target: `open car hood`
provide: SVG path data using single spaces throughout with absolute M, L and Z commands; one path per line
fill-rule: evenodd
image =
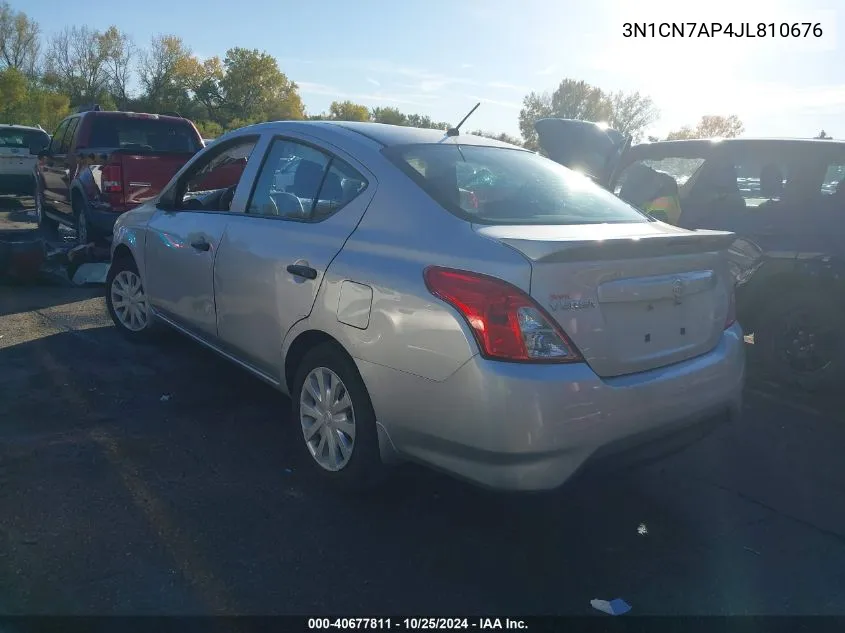
M 620 163 L 622 157 L 631 144 L 631 137 L 623 134 L 604 125 L 591 122 L 571 119 L 549 118 L 536 121 L 535 126 L 540 146 L 549 158 L 569 168 L 586 174 L 603 187 L 607 187 Z

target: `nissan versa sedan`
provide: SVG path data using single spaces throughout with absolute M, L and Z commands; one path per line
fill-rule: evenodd
M 345 487 L 364 487 L 379 481 L 389 463 L 412 459 L 488 487 L 525 491 L 557 488 L 594 456 L 707 422 L 734 419 L 740 411 L 744 372 L 743 336 L 734 316 L 734 283 L 726 253 L 734 237 L 728 232 L 685 230 L 650 218 L 576 172 L 527 150 L 472 135 L 378 124 L 316 121 L 263 123 L 229 133 L 193 157 L 155 199 L 121 216 L 115 225 L 106 294 L 108 309 L 117 327 L 134 340 L 149 340 L 161 326 L 171 327 L 204 344 L 290 396 L 304 454 L 315 472 Z

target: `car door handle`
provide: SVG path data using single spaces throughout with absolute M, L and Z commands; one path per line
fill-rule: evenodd
M 191 246 L 197 250 L 202 251 L 209 251 L 211 246 L 209 242 L 203 239 L 196 241 L 191 243 Z
M 315 269 L 308 266 L 292 264 L 287 266 L 287 271 L 292 274 L 301 277 L 312 280 L 317 278 L 317 272 Z

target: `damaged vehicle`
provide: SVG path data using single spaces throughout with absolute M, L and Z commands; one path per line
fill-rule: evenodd
M 543 152 L 555 161 L 589 175 L 594 181 L 656 218 L 689 230 L 714 229 L 734 232 L 740 239 L 730 248 L 738 282 L 737 299 L 738 317 L 746 332 L 754 333 L 751 351 L 762 369 L 776 380 L 808 390 L 838 389 L 845 377 L 845 340 L 840 324 L 845 316 L 845 185 L 845 143 L 832 140 L 790 139 L 737 139 L 665 141 L 632 145 L 629 137 L 595 123 L 562 119 L 538 120 L 535 127 Z
M 359 488 L 378 481 L 391 461 L 414 460 L 491 488 L 527 491 L 557 488 L 596 456 L 612 454 L 739 416 L 745 372 L 743 334 L 734 316 L 734 283 L 726 253 L 735 237 L 728 232 L 686 230 L 654 220 L 573 171 L 525 149 L 473 135 L 370 123 L 298 121 L 257 124 L 226 134 L 189 161 L 156 198 L 116 219 L 106 291 L 107 308 L 117 328 L 133 341 L 149 342 L 159 327 L 170 327 L 206 346 L 290 396 L 302 454 L 314 472 L 340 485 Z
M 37 221 L 41 229 L 53 234 L 60 223 L 76 228 L 79 244 L 98 243 L 110 237 L 115 220 L 122 213 L 156 197 L 171 178 L 204 144 L 192 121 L 178 116 L 124 112 L 102 111 L 98 105 L 83 107 L 60 123 L 48 146 L 38 153 L 35 196 Z

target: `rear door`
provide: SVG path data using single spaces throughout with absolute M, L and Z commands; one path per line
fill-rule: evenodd
M 329 150 L 304 135 L 274 138 L 266 153 L 260 172 L 244 213 L 231 216 L 215 265 L 214 275 L 219 337 L 228 350 L 275 380 L 281 376 L 281 353 L 284 336 L 293 325 L 310 314 L 319 288 L 328 267 L 360 220 L 375 192 L 375 177 L 352 158 Z M 293 168 L 291 178 L 286 178 L 286 167 Z
M 226 168 L 232 163 L 242 161 L 245 168 L 258 140 L 258 135 L 242 135 L 214 146 L 192 164 L 162 197 L 159 207 L 148 224 L 145 246 L 145 282 L 150 303 L 157 312 L 186 330 L 204 339 L 213 340 L 218 335 L 213 275 L 214 265 L 228 223 L 238 208 L 237 200 L 245 197 L 240 188 L 250 186 L 242 176 L 244 169 L 236 173 Z M 211 191 L 204 190 L 204 183 L 211 176 L 219 187 Z M 224 171 L 227 180 L 215 176 L 218 171 Z

